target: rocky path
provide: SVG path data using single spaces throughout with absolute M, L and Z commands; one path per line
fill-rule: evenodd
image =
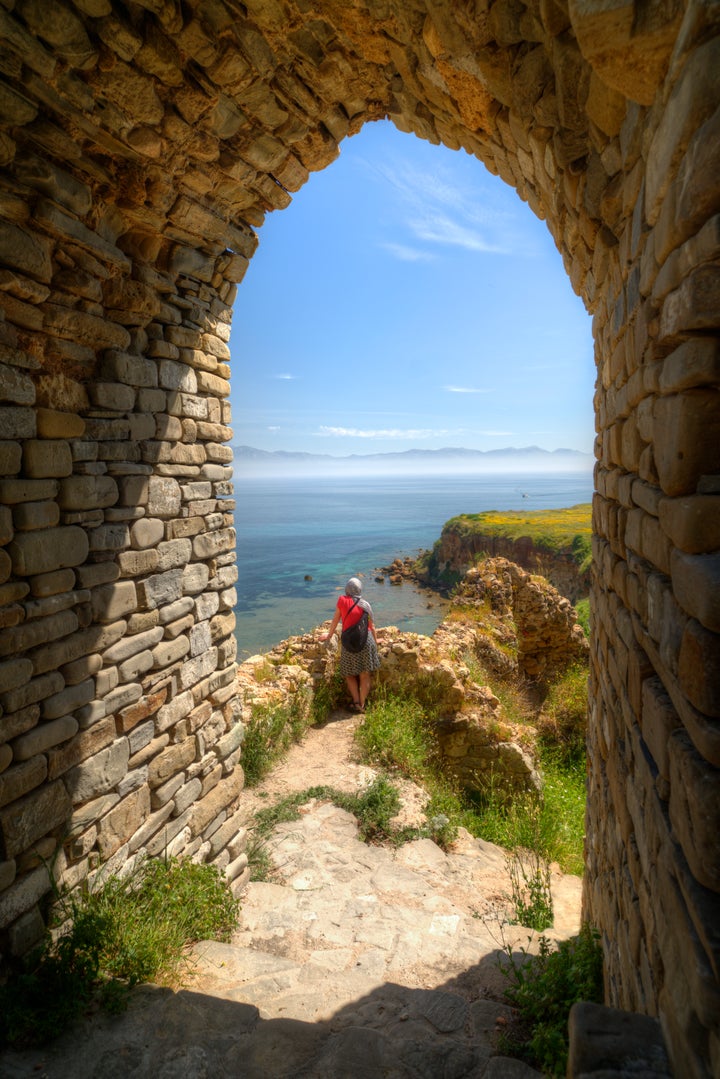
M 195 949 L 194 973 L 182 991 L 147 986 L 135 994 L 129 1012 L 119 1017 L 96 1016 L 49 1050 L 0 1057 L 0 1072 L 9 1079 L 32 1076 L 65 1079 L 246 1077 L 250 1079 L 380 1079 L 520 1079 L 537 1074 L 522 1063 L 497 1055 L 497 1037 L 510 1019 L 510 1010 L 500 1001 L 504 980 L 496 967 L 503 940 L 527 942 L 529 931 L 501 926 L 509 887 L 503 850 L 463 833 L 449 855 L 429 840 L 414 841 L 397 850 L 361 843 L 354 818 L 331 804 L 311 801 L 301 808 L 299 820 L 277 826 L 269 842 L 277 877 L 272 883 L 250 883 L 243 900 L 239 927 L 230 944 L 204 942 Z M 249 793 L 249 807 L 272 804 L 284 795 L 323 783 L 354 793 L 372 781 L 376 773 L 354 757 L 352 733 L 360 718 L 339 711 L 325 727 L 313 729 L 262 785 Z M 580 880 L 556 874 L 553 879 L 556 923 L 548 935 L 560 939 L 578 931 L 580 912 Z M 402 784 L 402 821 L 420 820 L 423 793 L 411 784 Z

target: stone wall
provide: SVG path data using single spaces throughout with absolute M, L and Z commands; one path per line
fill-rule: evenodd
M 241 720 L 235 698 L 227 392 L 230 308 L 266 211 L 283 208 L 312 172 L 333 162 L 342 140 L 370 120 L 389 116 L 399 129 L 471 154 L 508 182 L 549 225 L 575 290 L 592 313 L 598 373 L 593 662 L 586 912 L 603 930 L 609 1002 L 660 1016 L 672 1055 L 685 1076 L 703 1076 L 720 1070 L 719 790 L 720 362 L 717 348 L 720 143 L 718 5 L 699 0 L 651 3 L 593 0 L 201 0 L 0 0 L 0 497 L 0 803 L 0 927 L 3 954 L 21 952 L 39 931 L 38 905 L 48 887 L 38 856 L 49 857 L 64 884 L 79 884 L 103 858 L 119 866 L 143 851 L 169 849 L 220 862 L 240 882 L 244 867 L 233 819 L 241 800 Z

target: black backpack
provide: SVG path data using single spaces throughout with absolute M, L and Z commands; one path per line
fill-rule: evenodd
M 352 626 L 342 631 L 341 636 L 342 647 L 349 652 L 354 653 L 360 653 L 364 648 L 367 641 L 369 629 L 369 616 L 367 611 L 363 609 L 361 619 Z M 359 602 L 357 598 L 352 606 L 348 609 L 348 615 Z

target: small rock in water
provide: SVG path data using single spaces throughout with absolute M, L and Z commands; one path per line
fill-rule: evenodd
M 307 581 L 312 581 L 313 579 L 312 575 L 307 574 L 304 576 L 304 580 Z

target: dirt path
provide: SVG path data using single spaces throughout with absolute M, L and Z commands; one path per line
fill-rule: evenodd
M 325 725 L 308 728 L 301 742 L 293 745 L 287 754 L 258 785 L 244 791 L 244 804 L 250 813 L 276 802 L 289 795 L 319 785 L 331 786 L 345 793 L 355 794 L 369 786 L 379 774 L 379 770 L 361 762 L 354 738 L 355 731 L 363 721 L 363 717 L 341 708 L 333 712 Z M 428 798 L 422 788 L 403 777 L 393 777 L 393 785 L 398 789 L 402 805 L 401 813 L 393 820 L 398 826 L 419 825 L 424 822 L 423 808 Z
M 257 786 L 246 790 L 245 799 L 249 824 L 255 811 L 275 804 L 287 796 L 315 786 L 325 785 L 353 794 L 361 792 L 376 779 L 381 770 L 361 762 L 354 736 L 364 717 L 338 708 L 324 725 L 309 728 L 300 743 L 293 744 L 287 754 Z M 482 877 L 475 880 L 475 888 L 468 889 L 468 882 L 463 879 L 464 865 L 448 884 L 444 879 L 442 887 L 448 898 L 461 909 L 475 917 L 480 913 L 501 919 L 507 911 L 512 888 L 505 851 L 493 844 L 478 840 L 461 828 L 456 841 L 448 853 L 457 855 L 459 860 L 480 846 L 485 854 Z M 555 928 L 547 932 L 548 937 L 561 939 L 579 927 L 581 898 L 581 879 L 561 872 L 553 865 L 552 882 Z M 420 786 L 403 777 L 394 775 L 392 781 L 400 796 L 401 810 L 392 822 L 398 826 L 419 826 L 425 823 L 424 809 L 428 796 Z

